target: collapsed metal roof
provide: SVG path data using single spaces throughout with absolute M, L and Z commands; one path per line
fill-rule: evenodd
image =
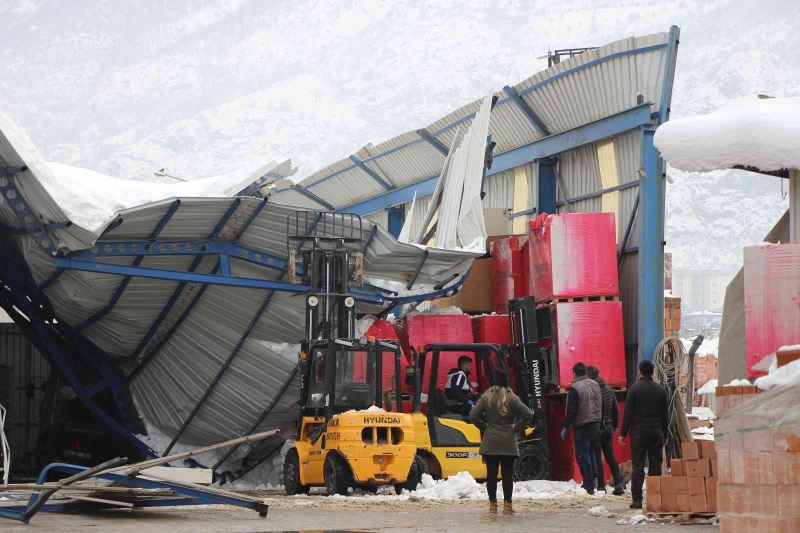
M 118 213 L 98 230 L 76 225 L 48 191 L 51 173 L 28 139 L 7 122 L 0 121 L 0 219 L 37 285 L 29 291 L 40 307 L 50 306 L 76 351 L 96 349 L 119 365 L 139 413 L 152 427 L 187 444 L 204 444 L 287 422 L 294 400 L 294 353 L 283 344 L 297 342 L 302 328 L 302 299 L 291 296 L 303 287 L 292 288 L 282 281 L 286 270 L 286 216 L 299 208 L 368 212 L 432 193 L 459 126 L 469 126 L 481 103 L 476 100 L 425 127 L 362 150 L 308 176 L 297 185 L 267 190 L 263 186 L 290 174 L 290 165 L 277 166 L 240 188 L 248 193 L 267 192 L 267 200 L 247 197 L 173 198 L 131 207 Z M 663 33 L 625 39 L 578 55 L 500 92 L 488 128 L 496 147 L 494 164 L 488 174 L 503 172 L 536 159 L 641 126 L 653 116 L 666 115 L 670 35 Z M 423 247 L 398 242 L 382 228 L 366 224 L 362 231 L 366 277 L 445 288 L 427 295 L 456 290 L 476 253 Z M 404 301 L 383 288 L 367 286 L 355 295 L 364 310 Z M 89 401 L 103 384 L 73 383 Z M 332 214 L 314 218 L 307 226 L 324 223 Z M 615 119 L 614 129 L 608 129 L 603 119 Z M 389 197 L 379 205 L 371 200 Z

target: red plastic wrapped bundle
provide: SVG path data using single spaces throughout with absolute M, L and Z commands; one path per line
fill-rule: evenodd
M 397 333 L 392 322 L 384 319 L 376 319 L 363 335 L 366 337 L 373 337 L 377 339 L 389 340 L 398 339 Z M 393 357 L 385 353 L 382 360 L 382 370 L 383 382 L 382 387 L 384 391 L 394 391 L 395 378 Z M 354 380 L 364 382 L 366 374 L 366 352 L 356 352 L 354 363 Z M 405 377 L 405 370 L 409 363 L 406 357 L 402 357 L 400 361 L 401 384 Z
M 509 319 L 508 315 L 496 315 L 485 315 L 472 318 L 472 323 L 474 342 L 479 343 L 489 343 L 505 345 L 510 344 L 510 338 Z
M 782 346 L 800 344 L 800 243 L 770 244 L 744 247 L 744 281 L 746 345 L 748 376 L 751 380 L 766 373 L 752 370 L 752 367 Z
M 582 479 L 579 467 L 575 459 L 573 432 L 568 431 L 566 441 L 561 441 L 560 432 L 564 422 L 566 406 L 566 394 L 547 397 L 546 409 L 548 422 L 548 440 L 550 445 L 552 466 L 552 480 L 565 481 L 574 480 L 581 483 Z M 619 427 L 612 438 L 615 458 L 619 464 L 629 461 L 631 457 L 629 444 L 618 444 Z M 616 393 L 619 406 L 619 424 L 621 427 L 625 403 L 623 393 Z M 607 481 L 611 477 L 610 469 L 603 457 L 604 477 Z
M 555 315 L 559 378 L 559 386 L 566 387 L 570 385 L 572 378 L 572 368 L 578 361 L 597 367 L 606 383 L 611 386 L 626 386 L 626 372 L 621 301 L 593 301 L 586 302 L 559 303 L 555 305 Z
M 537 301 L 562 298 L 615 295 L 619 293 L 615 224 L 613 213 L 576 213 L 574 214 L 552 215 L 543 214 L 529 222 L 530 285 L 532 294 Z
M 471 319 L 470 315 L 412 315 L 400 320 L 394 324 L 407 358 L 411 356 L 411 347 L 418 348 L 423 345 L 435 343 L 473 343 L 473 337 Z M 474 359 L 474 354 L 458 352 L 441 352 L 437 379 L 438 387 L 444 387 L 449 369 L 456 367 L 458 356 L 467 355 Z M 422 385 L 423 392 L 427 393 L 429 381 L 431 358 L 427 358 L 425 365 L 425 378 Z
M 525 295 L 527 288 L 524 275 L 523 246 L 527 240 L 527 236 L 511 236 L 491 242 L 492 272 L 493 290 L 492 295 L 493 310 L 498 313 L 506 313 L 508 309 L 508 300 Z
M 519 297 L 532 296 L 531 288 L 530 247 L 529 239 L 526 238 L 521 251 L 523 260 L 522 273 L 521 292 L 516 296 Z

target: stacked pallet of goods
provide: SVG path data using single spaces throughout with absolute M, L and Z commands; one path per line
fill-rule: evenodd
M 572 381 L 572 368 L 578 361 L 597 367 L 608 387 L 626 387 L 623 327 L 617 265 L 616 228 L 613 214 L 603 213 L 541 215 L 529 223 L 528 247 L 530 268 L 528 293 L 537 301 L 537 312 L 549 314 L 550 331 L 540 331 L 540 345 L 551 350 L 554 373 L 550 380 L 557 388 L 566 389 Z M 563 424 L 566 396 L 563 392 L 549 395 L 547 410 L 554 480 L 582 479 L 574 459 L 572 433 L 568 434 L 567 443 L 561 442 L 558 429 Z M 613 438 L 617 462 L 624 463 L 630 459 L 630 450 Z M 624 409 L 624 392 L 620 390 L 617 395 L 621 414 Z M 606 480 L 611 475 L 604 463 Z
M 686 442 L 682 444 L 683 458 L 672 458 L 670 476 L 647 476 L 646 481 L 646 507 L 649 512 L 662 513 L 696 513 L 701 514 L 717 512 L 717 467 L 718 467 L 714 441 L 710 440 Z

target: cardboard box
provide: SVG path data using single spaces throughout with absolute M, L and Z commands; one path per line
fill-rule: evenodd
M 696 460 L 701 458 L 700 451 L 696 440 L 691 442 L 682 442 L 683 459 L 686 461 L 691 460 Z
M 646 482 L 646 490 L 648 494 L 656 494 L 654 493 L 661 494 L 661 476 L 647 476 L 645 480 Z
M 703 458 L 712 459 L 716 457 L 715 442 L 713 441 L 704 440 L 699 442 L 701 447 L 701 457 Z
M 710 461 L 707 459 L 698 459 L 696 460 L 685 461 L 686 476 L 691 477 L 708 477 L 711 475 L 710 466 Z
M 460 308 L 463 312 L 474 313 L 492 313 L 492 279 L 491 274 L 492 262 L 491 258 L 475 259 L 470 271 L 459 292 L 449 297 L 445 297 L 434 300 L 432 304 L 435 308 L 443 309 L 453 306 Z
M 659 493 L 653 493 L 647 492 L 646 497 L 646 510 L 650 512 L 662 512 L 662 495 Z
M 699 477 L 686 477 L 687 481 L 689 493 L 689 495 L 693 496 L 701 494 L 706 494 L 706 485 L 705 478 Z
M 690 511 L 693 513 L 704 513 L 708 512 L 707 505 L 707 498 L 705 494 L 699 494 L 695 495 L 690 495 Z
M 661 490 L 662 495 L 677 495 L 676 486 L 676 480 L 682 478 L 678 478 L 670 476 L 661 476 L 660 484 Z
M 501 236 L 505 236 L 511 233 L 512 229 L 512 221 L 508 216 L 509 209 L 504 208 L 484 208 L 483 213 L 486 230 L 490 240 L 494 237 Z
M 669 494 L 661 493 L 661 506 L 662 512 L 678 512 L 677 496 L 673 494 Z
M 676 495 L 677 511 L 680 512 L 691 512 L 691 500 L 689 494 L 683 495 Z
M 674 486 L 675 494 L 679 496 L 688 496 L 689 494 L 688 477 L 679 477 L 674 479 Z
M 671 475 L 677 477 L 686 476 L 685 469 L 684 460 L 679 458 L 673 458 L 671 461 Z

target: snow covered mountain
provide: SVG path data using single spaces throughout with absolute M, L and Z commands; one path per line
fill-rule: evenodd
M 225 173 L 250 162 L 292 157 L 300 178 L 364 145 L 415 128 L 489 91 L 517 81 L 547 66 L 539 57 L 549 49 L 603 44 L 629 35 L 665 31 L 674 23 L 682 28 L 672 116 L 706 112 L 725 99 L 757 94 L 800 95 L 800 38 L 795 25 L 800 16 L 800 2 L 591 1 L 531 2 L 264 2 L 257 0 L 165 1 L 73 1 L 21 0 L 0 2 L 0 109 L 26 130 L 48 159 L 91 168 L 116 176 L 148 179 L 161 167 L 182 178 Z M 673 172 L 668 191 L 668 241 L 676 267 L 735 266 L 741 262 L 741 245 L 759 241 L 785 207 L 778 179 L 728 171 L 695 175 Z

